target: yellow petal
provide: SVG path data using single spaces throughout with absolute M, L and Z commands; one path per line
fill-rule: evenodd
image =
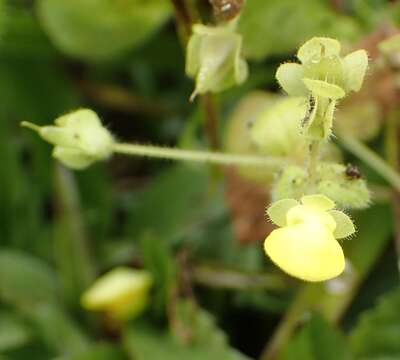
M 306 205 L 298 205 L 289 209 L 286 215 L 287 225 L 296 225 L 304 223 L 314 223 L 317 225 L 324 226 L 332 232 L 336 229 L 336 223 L 332 215 L 325 211 L 321 211 L 320 209 Z
M 267 254 L 276 265 L 289 274 L 300 279 L 313 282 L 324 281 L 335 277 L 342 273 L 345 265 L 344 256 L 342 249 L 329 230 L 324 226 L 312 223 L 305 223 L 297 225 L 289 226 L 275 230 L 266 238 L 264 245 L 265 250 Z
M 148 300 L 148 296 L 152 283 L 152 277 L 146 270 L 136 270 L 124 267 L 120 267 L 112 270 L 95 281 L 90 288 L 83 293 L 81 300 L 82 305 L 85 309 L 93 311 L 104 311 L 112 314 L 111 315 L 120 318 L 126 315 L 134 316 L 141 312 L 145 307 Z

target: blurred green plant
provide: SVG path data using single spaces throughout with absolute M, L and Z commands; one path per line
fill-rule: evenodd
M 38 359 L 77 360 L 181 359 L 235 359 L 256 358 L 269 359 L 365 359 L 398 358 L 398 320 L 396 315 L 398 276 L 397 260 L 391 238 L 398 238 L 398 214 L 394 216 L 387 203 L 396 201 L 399 188 L 397 98 L 389 89 L 398 87 L 397 50 L 387 38 L 400 25 L 399 4 L 384 0 L 348 1 L 307 0 L 303 1 L 213 0 L 212 4 L 190 0 L 156 1 L 122 0 L 115 1 L 1 0 L 0 5 L 0 220 L 0 360 Z M 334 185 L 326 194 L 342 207 L 349 204 L 349 198 L 342 201 L 338 187 L 350 190 L 352 207 L 370 207 L 363 211 L 349 210 L 358 230 L 353 239 L 342 242 L 347 264 L 343 276 L 320 284 L 303 284 L 290 278 L 266 260 L 260 243 L 238 244 L 235 231 L 238 227 L 256 234 L 258 202 L 268 204 L 276 168 L 299 168 L 306 182 L 309 173 L 303 167 L 309 155 L 308 143 L 296 131 L 310 100 L 286 98 L 276 92 L 275 70 L 283 58 L 289 59 L 308 37 L 332 36 L 342 42 L 344 57 L 359 39 L 368 51 L 370 63 L 365 91 L 342 102 L 335 116 L 336 147 L 321 143 L 318 162 L 329 174 L 325 180 Z M 117 155 L 106 164 L 99 163 L 78 174 L 48 160 L 49 146 L 18 128 L 19 122 L 28 120 L 41 125 L 81 107 L 94 109 L 118 143 L 123 138 L 138 145 L 120 144 L 119 152 L 223 164 L 235 168 L 222 171 L 217 167 L 192 165 L 176 166 L 164 161 L 130 160 Z M 210 28 L 219 28 L 234 16 L 237 23 L 236 35 L 243 38 L 240 60 L 248 62 L 249 71 L 246 82 L 194 104 L 186 103 L 192 87 L 184 75 L 185 58 L 172 25 L 172 13 L 179 33 L 184 26 L 188 36 L 194 22 Z M 120 266 L 149 271 L 154 279 L 148 308 L 135 320 L 117 324 L 102 315 L 85 312 L 78 302 L 82 294 L 98 277 Z M 208 152 L 205 145 L 210 142 L 210 120 L 215 114 L 213 136 L 226 139 L 224 152 Z M 390 167 L 379 154 L 384 146 Z M 371 202 L 364 181 L 368 181 L 372 196 Z M 147 145 L 156 143 L 169 144 L 168 148 Z M 301 190 L 291 197 L 300 198 L 305 191 Z M 336 168 L 340 181 L 331 178 Z M 360 194 L 353 190 L 362 183 Z M 383 301 L 372 305 L 380 295 Z

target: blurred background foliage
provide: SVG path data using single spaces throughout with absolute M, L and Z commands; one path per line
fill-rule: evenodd
M 271 227 L 263 216 L 268 200 L 268 188 L 258 176 L 255 183 L 238 170 L 119 157 L 74 174 L 51 160 L 49 146 L 18 126 L 23 119 L 45 125 L 61 114 L 79 107 L 94 108 L 117 137 L 126 141 L 174 145 L 185 148 L 206 149 L 208 141 L 204 127 L 208 113 L 203 101 L 188 103 L 193 84 L 184 76 L 184 51 L 182 47 L 182 5 L 193 10 L 206 21 L 212 21 L 211 5 L 205 0 L 0 0 L 0 360 L 38 359 L 81 360 L 152 359 L 336 359 L 400 360 L 400 294 L 395 243 L 400 219 L 392 214 L 397 197 L 379 175 L 346 151 L 339 156 L 361 167 L 376 196 L 370 209 L 353 213 L 359 232 L 344 245 L 351 264 L 342 277 L 322 284 L 304 284 L 287 277 L 266 259 L 261 244 Z M 244 38 L 244 52 L 250 63 L 250 76 L 245 84 L 214 97 L 220 119 L 218 127 L 219 142 L 226 144 L 230 151 L 248 152 L 245 133 L 240 126 L 232 130 L 232 121 L 239 116 L 237 103 L 256 91 L 279 93 L 274 75 L 278 63 L 293 58 L 297 47 L 311 36 L 334 36 L 344 43 L 346 49 L 363 46 L 376 59 L 376 44 L 400 27 L 400 2 L 380 0 L 248 0 L 237 25 Z M 155 281 L 148 310 L 138 319 L 117 326 L 101 315 L 84 312 L 79 303 L 80 294 L 100 275 L 118 265 L 149 269 Z M 363 94 L 343 106 L 343 121 L 385 157 L 386 121 L 398 110 L 400 102 L 395 84 L 396 69 L 372 70 Z M 360 113 L 367 106 L 378 110 Z M 250 104 L 248 115 L 257 107 Z

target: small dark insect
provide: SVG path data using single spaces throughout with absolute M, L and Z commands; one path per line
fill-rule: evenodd
M 217 19 L 221 21 L 227 21 L 232 19 L 239 15 L 240 12 L 244 4 L 244 0 L 209 0 L 213 7 L 214 14 Z
M 310 119 L 311 115 L 315 108 L 316 104 L 315 98 L 312 96 L 310 96 L 308 100 L 308 105 L 305 117 L 302 119 L 301 123 L 301 127 L 303 127 L 307 124 Z
M 359 179 L 363 176 L 357 166 L 351 164 L 347 164 L 345 172 L 346 175 L 350 180 Z

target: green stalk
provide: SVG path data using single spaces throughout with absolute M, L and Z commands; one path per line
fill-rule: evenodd
M 113 152 L 128 155 L 147 157 L 174 160 L 198 162 L 225 165 L 253 166 L 262 167 L 277 168 L 286 164 L 288 159 L 277 157 L 256 156 L 235 154 L 230 154 L 218 152 L 187 150 L 165 147 L 145 145 L 122 143 L 116 143 L 113 147 Z

